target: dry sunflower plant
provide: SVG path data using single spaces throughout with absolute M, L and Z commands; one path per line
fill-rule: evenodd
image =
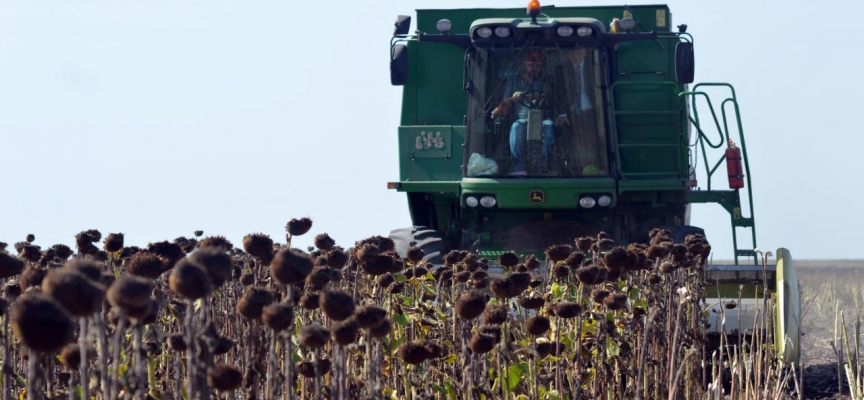
M 403 257 L 397 254 L 392 239 L 376 236 L 359 241 L 346 250 L 325 233 L 316 236 L 308 252 L 291 247 L 292 238 L 309 233 L 313 221 L 305 217 L 288 221 L 285 245 L 263 234 L 248 234 L 237 249 L 226 237 L 204 235 L 152 243 L 144 248 L 124 245 L 124 234 L 87 230 L 76 235 L 75 250 L 61 243 L 43 250 L 32 235 L 14 246 L 15 256 L 0 242 L 0 259 L 3 380 L 0 398 L 61 399 L 659 399 L 782 398 L 790 377 L 784 368 L 771 363 L 767 337 L 755 337 L 740 351 L 722 343 L 719 351 L 707 348 L 704 300 L 711 288 L 702 278 L 710 246 L 703 235 L 692 235 L 677 245 L 668 230 L 652 230 L 649 243 L 621 247 L 603 233 L 548 248 L 541 257 L 505 253 L 492 261 L 462 250 L 446 254 L 443 265 L 430 265 L 422 249 L 411 247 Z

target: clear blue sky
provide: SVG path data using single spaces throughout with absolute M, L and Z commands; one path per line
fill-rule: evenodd
M 73 235 L 85 229 L 127 233 L 127 243 L 141 246 L 202 230 L 208 235 L 222 234 L 239 246 L 244 235 L 261 231 L 284 243 L 284 224 L 293 217 L 308 216 L 314 220 L 313 233 L 328 232 L 345 248 L 362 238 L 410 224 L 404 195 L 385 189 L 385 182 L 398 179 L 396 136 L 402 90 L 389 85 L 388 46 L 395 16 L 420 8 L 523 7 L 523 1 L 385 1 L 306 2 L 264 1 L 87 1 L 5 1 L 0 4 L 0 195 L 0 241 L 13 243 L 34 232 L 37 245 L 74 244 Z M 864 80 L 845 78 L 860 69 L 856 38 L 860 35 L 856 21 L 864 2 L 688 1 L 670 2 L 674 24 L 687 23 L 696 40 L 696 81 L 731 81 L 738 90 L 750 156 L 760 248 L 789 247 L 796 258 L 862 258 L 858 225 L 864 220 L 858 198 L 862 193 L 859 106 Z M 692 223 L 705 227 L 718 259 L 732 255 L 728 217 L 719 206 L 694 207 Z M 557 6 L 617 3 L 598 1 L 557 1 Z M 311 244 L 311 235 L 295 242 L 302 247 Z M 629 4 L 657 3 L 630 0 Z

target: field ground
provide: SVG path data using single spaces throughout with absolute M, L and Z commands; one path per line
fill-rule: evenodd
M 843 396 L 839 392 L 837 370 L 838 357 L 833 349 L 832 344 L 835 333 L 835 308 L 841 310 L 846 320 L 850 343 L 853 342 L 856 319 L 861 318 L 864 305 L 864 260 L 794 260 L 802 292 L 802 307 L 805 311 L 802 327 L 804 335 L 802 339 L 802 364 L 804 368 L 804 385 L 805 399 L 848 399 L 848 389 L 844 379 Z

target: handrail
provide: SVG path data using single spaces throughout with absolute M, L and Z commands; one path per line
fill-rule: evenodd
M 704 92 L 690 91 L 686 91 L 679 93 L 679 97 L 693 96 L 692 104 L 693 116 L 689 118 L 696 128 L 701 138 L 705 137 L 705 140 L 711 148 L 718 149 L 724 144 L 724 138 L 728 140 L 728 129 L 724 132 L 721 128 L 709 96 Z M 705 97 L 713 118 L 719 135 L 721 140 L 716 145 L 711 142 L 701 129 L 699 121 L 698 111 L 696 107 L 696 97 L 701 95 Z
M 691 105 L 693 116 L 689 118 L 696 128 L 699 134 L 698 140 L 700 144 L 705 162 L 709 192 L 711 188 L 711 178 L 725 158 L 725 153 L 712 168 L 709 168 L 707 156 L 705 149 L 705 141 L 711 148 L 718 149 L 722 146 L 722 139 L 726 139 L 727 144 L 729 140 L 728 116 L 726 110 L 726 106 L 731 103 L 734 108 L 734 113 L 738 130 L 738 142 L 741 149 L 747 189 L 750 217 L 745 217 L 740 214 L 738 218 L 754 220 L 754 207 L 751 176 L 747 151 L 739 107 L 734 87 L 727 83 L 700 83 L 695 85 L 691 91 L 679 93 L 680 97 L 692 96 Z M 706 100 L 717 130 L 721 137 L 721 143 L 715 146 L 708 138 L 701 129 L 696 100 L 698 96 L 704 96 Z M 720 108 L 724 126 L 721 128 L 709 96 L 704 92 L 696 90 L 703 87 L 724 87 L 730 90 L 731 96 L 723 100 Z M 735 249 L 735 262 L 738 263 L 737 234 L 733 220 L 733 245 Z M 756 235 L 755 222 L 751 226 L 753 248 L 756 249 Z
M 639 111 L 617 111 L 617 103 L 616 88 L 622 85 L 633 86 L 637 85 L 652 86 L 670 86 L 686 106 L 687 96 L 691 97 L 692 116 L 688 114 L 687 119 L 696 128 L 698 144 L 702 151 L 708 183 L 707 190 L 711 191 L 712 177 L 726 159 L 725 152 L 713 166 L 709 163 L 705 145 L 713 149 L 721 149 L 725 143 L 730 143 L 729 120 L 730 116 L 727 112 L 727 104 L 732 104 L 738 130 L 738 142 L 741 149 L 745 173 L 750 217 L 744 217 L 741 212 L 738 198 L 738 189 L 734 191 L 735 205 L 735 212 L 729 210 L 732 221 L 732 232 L 735 264 L 738 264 L 739 254 L 748 257 L 752 255 L 756 263 L 755 253 L 751 250 L 738 250 L 736 227 L 750 227 L 752 234 L 752 248 L 756 249 L 756 233 L 754 219 L 753 195 L 748 156 L 746 147 L 738 102 L 734 88 L 729 83 L 698 83 L 690 91 L 678 92 L 678 83 L 669 81 L 647 81 L 643 82 L 619 81 L 611 84 L 609 100 L 613 116 L 611 120 L 613 132 L 618 132 L 617 116 L 632 115 L 652 115 L 669 114 L 673 115 L 677 112 Z M 702 130 L 696 101 L 699 96 L 704 97 L 712 118 L 720 140 L 716 143 Z M 727 87 L 731 93 L 731 97 L 725 99 L 720 103 L 720 107 L 723 124 L 721 125 L 710 97 L 706 92 L 697 90 L 701 87 Z M 624 177 L 621 161 L 620 148 L 628 145 L 620 143 L 619 137 L 613 139 L 615 155 L 615 163 L 619 176 Z M 629 173 L 625 176 L 639 176 L 641 173 Z M 663 144 L 632 144 L 635 145 L 661 145 Z

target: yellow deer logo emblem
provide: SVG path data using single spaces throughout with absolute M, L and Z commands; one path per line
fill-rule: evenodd
M 542 204 L 545 200 L 545 194 L 543 191 L 539 190 L 534 190 L 529 193 L 529 201 L 533 204 Z

